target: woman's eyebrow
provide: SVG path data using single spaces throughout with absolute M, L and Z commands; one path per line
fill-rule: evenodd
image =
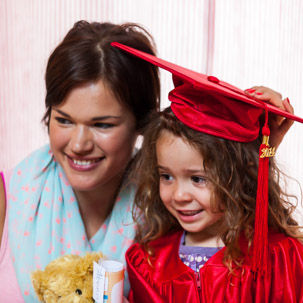
M 58 109 L 54 108 L 55 111 L 64 116 L 68 118 L 71 118 L 68 114 Z
M 95 121 L 97 121 L 109 119 L 109 118 L 118 119 L 121 117 L 119 116 L 105 115 L 107 116 L 101 116 L 95 117 L 90 120 Z M 71 119 L 71 116 L 63 111 L 59 109 L 56 109 L 54 108 L 55 111 L 64 116 Z
M 92 121 L 101 120 L 105 120 L 111 118 L 115 119 L 119 119 L 120 117 L 121 116 L 116 116 L 109 115 L 105 116 L 101 116 L 92 118 Z

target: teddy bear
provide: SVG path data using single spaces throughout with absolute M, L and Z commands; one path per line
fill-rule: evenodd
M 62 256 L 52 261 L 46 266 L 44 271 L 38 270 L 31 274 L 32 283 L 39 300 L 46 303 L 90 303 L 94 302 L 93 297 L 93 261 L 98 262 L 99 259 L 103 257 L 102 253 L 95 253 L 88 253 L 83 257 L 76 255 L 68 255 Z

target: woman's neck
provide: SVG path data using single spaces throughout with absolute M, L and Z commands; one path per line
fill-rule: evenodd
M 88 239 L 91 239 L 99 229 L 106 219 L 110 214 L 114 205 L 122 181 L 122 177 L 113 179 L 109 182 L 89 191 L 74 191 L 77 198 L 78 203 L 80 212 L 85 228 Z

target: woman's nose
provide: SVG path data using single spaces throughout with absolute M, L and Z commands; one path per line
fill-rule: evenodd
M 93 135 L 87 126 L 79 125 L 77 125 L 73 131 L 70 143 L 71 148 L 74 153 L 86 153 L 92 150 L 92 149 L 94 145 L 93 139 Z

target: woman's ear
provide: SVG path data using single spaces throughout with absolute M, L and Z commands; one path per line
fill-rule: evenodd
M 143 140 L 143 136 L 142 135 L 138 133 L 133 149 L 131 156 L 133 158 L 137 153 L 140 148 L 141 148 Z

